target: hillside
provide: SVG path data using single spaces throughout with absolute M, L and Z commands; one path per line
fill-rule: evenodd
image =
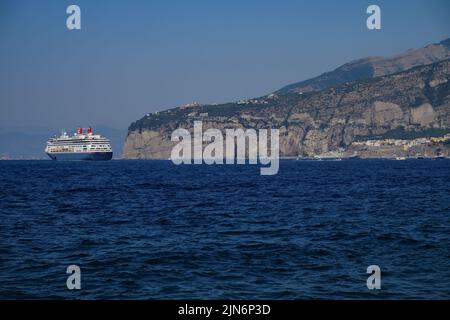
M 148 115 L 130 125 L 123 152 L 124 158 L 137 159 L 167 159 L 174 143 L 170 141 L 170 135 L 174 129 L 182 127 L 191 130 L 195 120 L 203 120 L 204 129 L 212 127 L 217 129 L 234 128 L 280 128 L 280 155 L 285 156 L 312 156 L 333 152 L 350 150 L 352 143 L 362 137 L 380 135 L 393 130 L 400 130 L 404 132 L 421 131 L 433 128 L 450 129 L 450 59 L 445 61 L 417 67 L 390 75 L 344 83 L 318 92 L 301 93 L 289 92 L 285 94 L 272 95 L 244 101 L 219 105 L 207 105 L 184 108 L 176 108 Z
M 407 70 L 413 67 L 425 65 L 448 59 L 450 59 L 450 38 L 435 44 L 431 44 L 423 48 L 406 50 L 406 52 L 390 57 L 385 58 L 381 57 L 370 57 L 353 61 L 345 64 L 332 71 L 313 78 L 286 86 L 276 92 L 278 94 L 318 91 L 347 82 L 358 80 L 364 80 L 379 76 L 387 75 Z

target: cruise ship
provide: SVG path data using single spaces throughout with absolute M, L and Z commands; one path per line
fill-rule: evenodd
M 77 128 L 77 131 L 71 136 L 64 132 L 58 137 L 53 137 L 48 140 L 45 150 L 46 154 L 53 160 L 110 160 L 113 154 L 110 142 L 107 138 L 97 134 L 93 134 L 91 128 L 87 128 L 86 132 L 84 133 L 82 128 Z

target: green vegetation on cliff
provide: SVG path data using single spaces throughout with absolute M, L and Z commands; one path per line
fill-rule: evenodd
M 177 128 L 192 129 L 194 121 L 202 120 L 205 126 L 223 130 L 229 128 L 278 128 L 280 132 L 280 156 L 308 156 L 345 150 L 356 140 L 395 138 L 400 139 L 410 139 L 419 137 L 440 136 L 450 131 L 450 59 L 432 64 L 415 67 L 405 71 L 381 77 L 344 83 L 324 90 L 305 93 L 274 94 L 248 100 L 217 105 L 194 105 L 175 108 L 147 115 L 130 125 L 124 149 L 125 158 L 166 158 L 170 156 L 171 145 L 170 134 Z

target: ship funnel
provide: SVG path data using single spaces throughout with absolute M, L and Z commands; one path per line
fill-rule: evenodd
M 91 134 L 92 130 L 91 131 L 91 127 L 88 127 L 87 129 L 87 133 L 90 134 Z
M 81 135 L 83 133 L 83 129 L 81 128 L 77 128 L 77 134 Z

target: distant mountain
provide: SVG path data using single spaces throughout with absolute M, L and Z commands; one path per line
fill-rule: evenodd
M 25 159 L 44 159 L 47 157 L 44 152 L 45 145 L 47 140 L 53 131 L 43 128 L 32 127 L 28 128 L 18 127 L 16 128 L 0 129 L 0 158 Z
M 59 134 L 61 129 L 48 128 L 42 127 L 15 127 L 4 129 L 0 129 L 0 158 L 25 159 L 46 159 L 48 158 L 44 152 L 47 139 L 51 136 Z M 126 135 L 126 130 L 117 129 L 101 125 L 93 126 L 94 132 L 102 135 L 111 140 L 111 142 L 114 154 L 114 158 L 120 158 L 122 154 L 122 148 Z M 70 129 L 68 132 L 71 133 Z
M 318 91 L 350 81 L 371 79 L 378 76 L 382 76 L 404 71 L 416 66 L 425 65 L 448 59 L 450 58 L 450 38 L 435 44 L 431 44 L 423 48 L 406 50 L 406 52 L 390 57 L 385 58 L 381 57 L 370 57 L 356 60 L 345 64 L 332 71 L 313 78 L 286 86 L 276 92 L 278 94 Z

